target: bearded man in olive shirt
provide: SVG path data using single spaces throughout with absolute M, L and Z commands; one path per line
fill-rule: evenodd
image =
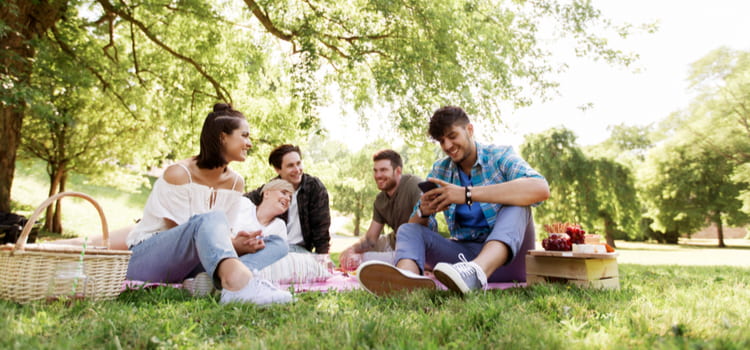
M 370 251 L 380 252 L 393 250 L 395 246 L 395 233 L 401 225 L 408 222 L 411 212 L 421 195 L 418 183 L 422 181 L 419 177 L 408 174 L 402 174 L 403 161 L 400 155 L 395 151 L 387 149 L 376 152 L 373 157 L 374 164 L 373 171 L 373 176 L 380 191 L 374 202 L 372 220 L 364 237 L 358 242 L 343 251 L 340 256 L 340 263 L 343 268 L 352 270 L 356 268 L 358 263 L 354 257 L 358 254 Z M 380 234 L 386 224 L 392 228 L 393 232 L 384 236 Z

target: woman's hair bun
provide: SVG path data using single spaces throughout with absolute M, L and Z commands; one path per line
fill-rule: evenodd
M 232 110 L 232 108 L 231 104 L 223 103 L 216 103 L 213 107 L 213 111 L 215 112 L 219 112 Z

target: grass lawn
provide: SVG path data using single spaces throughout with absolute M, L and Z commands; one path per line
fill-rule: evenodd
M 220 305 L 215 297 L 193 298 L 181 290 L 166 288 L 125 292 L 114 302 L 81 302 L 68 306 L 62 303 L 34 303 L 22 306 L 0 300 L 0 348 L 66 348 L 99 349 L 137 348 L 364 349 L 456 348 L 465 349 L 748 349 L 750 344 L 747 326 L 750 322 L 750 269 L 734 267 L 649 266 L 625 264 L 620 266 L 622 289 L 615 291 L 588 290 L 559 284 L 480 292 L 464 297 L 447 292 L 420 292 L 392 298 L 378 298 L 363 291 L 299 294 L 295 304 L 262 308 L 249 305 Z
M 479 292 L 463 297 L 445 291 L 421 292 L 389 298 L 379 298 L 362 291 L 297 294 L 297 303 L 262 308 L 251 305 L 220 305 L 217 297 L 193 298 L 180 289 L 166 288 L 124 292 L 117 300 L 106 302 L 81 301 L 72 304 L 39 302 L 22 305 L 0 300 L 0 349 L 99 349 L 142 348 L 221 349 L 225 348 L 276 349 L 538 349 L 750 349 L 750 287 L 750 248 L 744 240 L 729 244 L 733 249 L 719 249 L 690 243 L 668 246 L 618 241 L 621 289 L 613 291 L 592 290 L 557 284 Z M 128 224 L 139 214 L 146 197 L 72 183 L 68 188 L 91 194 L 100 201 L 113 228 Z M 46 198 L 45 178 L 30 166 L 28 171 L 19 168 L 12 197 L 23 204 L 34 206 Z M 71 199 L 70 215 L 65 215 L 63 223 L 76 234 L 98 230 L 98 222 L 75 221 L 84 216 Z M 80 201 L 80 208 L 90 206 Z

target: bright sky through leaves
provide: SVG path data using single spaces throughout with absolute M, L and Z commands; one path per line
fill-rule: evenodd
M 657 22 L 660 29 L 652 34 L 636 34 L 624 40 L 611 38 L 614 47 L 640 54 L 640 60 L 631 68 L 617 67 L 583 58 L 571 58 L 569 48 L 563 47 L 558 59 L 569 62 L 570 69 L 558 78 L 560 95 L 549 102 L 518 110 L 505 112 L 504 120 L 511 130 L 499 133 L 495 141 L 480 137 L 480 140 L 511 144 L 517 147 L 523 140 L 523 135 L 540 132 L 555 126 L 563 126 L 574 131 L 581 145 L 597 144 L 609 137 L 607 126 L 620 124 L 643 125 L 660 121 L 672 112 L 688 106 L 691 96 L 686 79 L 689 65 L 721 45 L 741 50 L 750 50 L 750 22 L 746 19 L 750 10 L 750 0 L 687 0 L 662 0 L 658 1 L 638 0 L 627 1 L 595 0 L 594 5 L 616 24 L 629 23 L 636 25 Z M 395 134 L 382 130 L 362 131 L 352 114 L 344 122 L 337 112 L 341 109 L 337 106 L 321 109 L 324 124 L 331 132 L 330 136 L 342 139 L 353 149 L 357 149 L 378 136 Z M 386 117 L 371 117 L 371 125 L 378 125 Z

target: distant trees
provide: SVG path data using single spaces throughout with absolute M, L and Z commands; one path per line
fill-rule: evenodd
M 692 65 L 690 78 L 699 95 L 687 110 L 672 115 L 665 123 L 671 134 L 662 144 L 649 154 L 644 176 L 646 198 L 650 204 L 650 214 L 655 220 L 655 226 L 664 231 L 670 239 L 679 233 L 690 233 L 710 222 L 715 223 L 718 230 L 718 246 L 724 247 L 723 228 L 726 224 L 742 226 L 750 223 L 750 206 L 743 207 L 743 198 L 747 201 L 750 190 L 750 177 L 747 172 L 750 162 L 750 53 L 719 48 Z
M 642 233 L 639 228 L 641 208 L 636 198 L 634 178 L 629 168 L 611 159 L 587 156 L 575 143 L 575 136 L 569 129 L 555 128 L 542 133 L 528 136 L 521 148 L 521 154 L 533 167 L 545 176 L 549 183 L 551 192 L 550 198 L 536 209 L 536 221 L 540 223 L 565 222 L 576 222 L 581 224 L 591 232 L 603 232 L 608 243 L 614 246 L 614 238 L 641 238 Z
M 630 233 L 631 238 L 645 236 L 669 243 L 677 243 L 680 236 L 690 234 L 713 222 L 718 229 L 718 246 L 725 247 L 723 228 L 728 225 L 741 226 L 750 224 L 750 53 L 720 48 L 708 54 L 691 66 L 690 80 L 697 96 L 689 107 L 666 118 L 656 128 L 618 125 L 611 128 L 611 137 L 603 143 L 580 150 L 575 144 L 575 136 L 566 129 L 554 129 L 528 137 L 522 149 L 524 157 L 548 178 L 553 196 L 536 211 L 543 221 L 578 221 L 606 232 L 608 241 L 622 231 Z M 649 226 L 639 228 L 641 221 Z
M 330 184 L 333 194 L 332 207 L 343 214 L 349 214 L 353 215 L 354 235 L 359 236 L 362 231 L 362 224 L 367 222 L 372 213 L 374 200 L 379 191 L 373 179 L 373 166 L 372 155 L 374 152 L 369 148 L 364 148 L 357 152 L 335 160 L 338 169 L 338 173 L 335 181 Z

